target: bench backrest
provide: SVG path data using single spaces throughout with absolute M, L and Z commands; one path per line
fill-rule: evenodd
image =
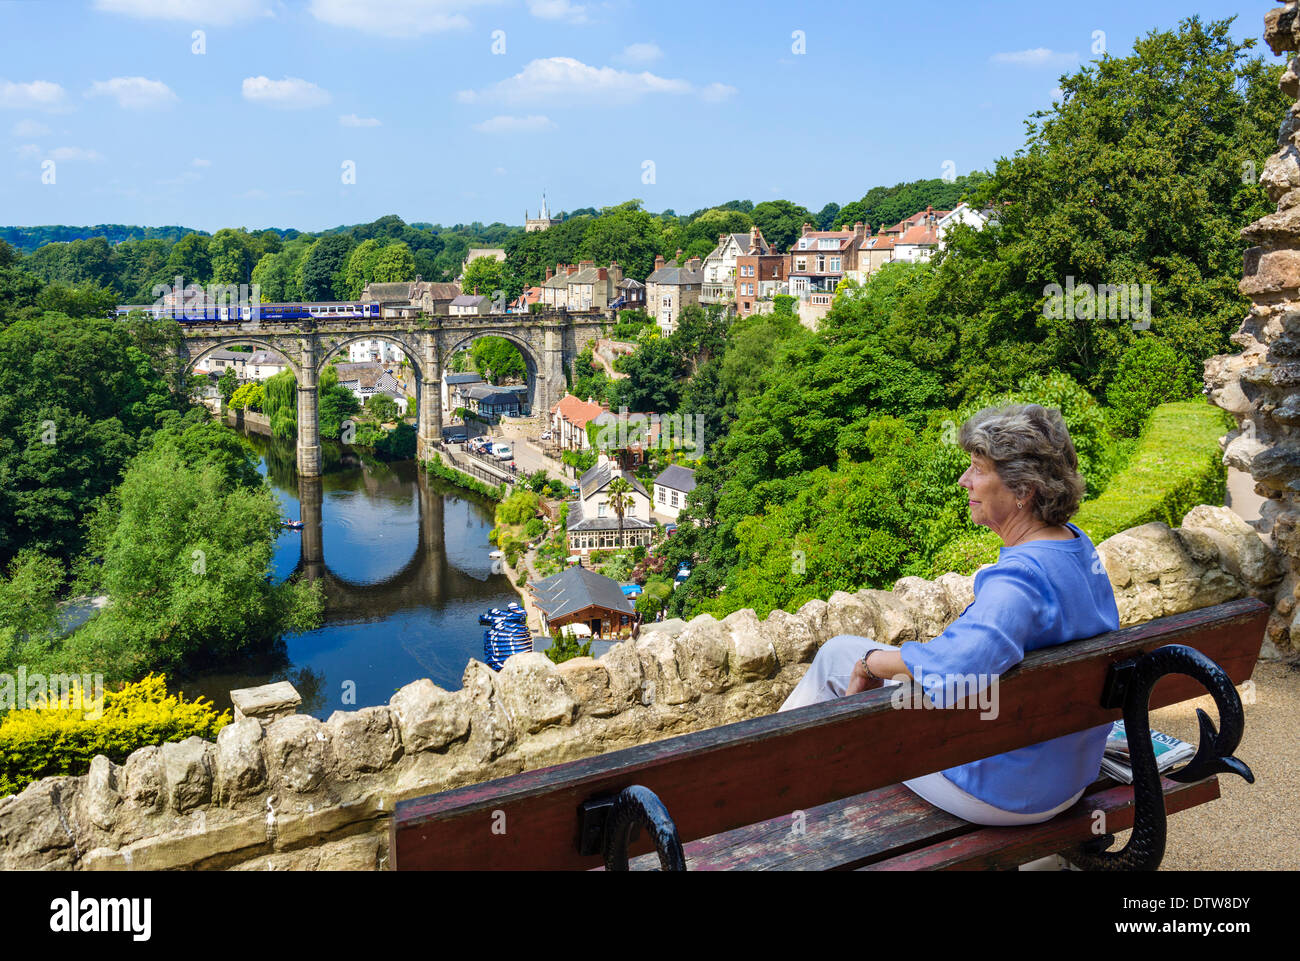
M 638 783 L 657 793 L 675 822 L 683 843 L 1118 720 L 1122 711 L 1101 707 L 1103 688 L 1111 665 L 1167 644 L 1187 644 L 1214 660 L 1237 685 L 1252 675 L 1270 610 L 1259 600 L 1248 598 L 1033 652 L 999 680 L 998 716 L 984 719 L 978 709 L 897 710 L 892 706 L 893 690 L 884 689 L 718 727 L 398 803 L 390 827 L 390 858 L 394 869 L 584 869 L 600 866 L 601 857 L 579 854 L 579 806 Z M 1173 675 L 1160 679 L 1149 700 L 1153 709 L 1203 695 L 1205 690 L 1188 676 Z M 644 836 L 632 853 L 651 850 Z

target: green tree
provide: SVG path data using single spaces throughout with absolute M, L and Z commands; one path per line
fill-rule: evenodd
M 92 573 L 94 588 L 107 592 L 113 603 L 67 641 L 67 658 L 120 679 L 152 669 L 215 663 L 270 642 L 286 632 L 309 629 L 317 624 L 322 606 L 318 588 L 305 582 L 273 584 L 269 575 L 274 543 L 279 531 L 280 509 L 268 487 L 231 486 L 225 470 L 213 463 L 189 464 L 175 445 L 167 443 L 144 453 L 131 464 L 120 486 L 93 517 L 90 549 L 104 562 Z
M 410 250 L 405 243 L 400 242 L 386 246 L 375 261 L 373 275 L 373 280 L 380 283 L 413 281 L 415 277 L 415 263 Z
M 622 476 L 615 476 L 610 482 L 608 489 L 608 503 L 618 519 L 618 543 L 621 549 L 623 545 L 623 533 L 625 512 L 634 506 L 635 502 L 633 495 L 634 489 L 630 483 Z
M 218 389 L 222 397 L 224 403 L 228 406 L 230 405 L 233 397 L 238 390 L 240 386 L 238 377 L 233 367 L 229 367 L 223 373 L 218 381 Z
M 174 243 L 168 258 L 161 283 L 172 284 L 176 276 L 182 277 L 184 285 L 197 284 L 207 284 L 212 278 L 212 267 L 210 249 L 210 237 L 192 232 Z
M 476 371 L 490 383 L 499 384 L 508 379 L 522 379 L 526 373 L 526 365 L 518 347 L 504 338 L 496 337 L 485 337 L 474 342 L 470 354 Z
M 1152 410 L 1164 403 L 1190 398 L 1195 390 L 1194 382 L 1195 374 L 1186 358 L 1179 355 L 1167 341 L 1148 337 L 1137 341 L 1121 358 L 1117 374 L 1107 390 L 1107 399 L 1113 411 L 1115 425 L 1119 431 L 1130 436 L 1137 435 Z
M 344 272 L 355 241 L 347 234 L 329 234 L 316 241 L 308 251 L 301 264 L 301 275 L 299 285 L 304 302 L 344 299 L 346 282 Z
M 796 239 L 802 235 L 802 228 L 805 223 L 813 223 L 817 218 L 805 208 L 785 200 L 774 200 L 761 203 L 755 206 L 751 214 L 753 222 L 759 227 L 767 243 L 787 252 Z

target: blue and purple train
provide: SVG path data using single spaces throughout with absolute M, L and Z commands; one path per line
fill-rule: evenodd
M 148 305 L 121 305 L 115 308 L 115 316 L 122 318 L 135 311 L 141 311 L 155 319 L 169 319 L 184 323 L 205 323 L 302 320 L 310 318 L 377 318 L 381 316 L 379 303 L 318 302 L 314 303 L 269 303 L 257 305 L 220 304 Z

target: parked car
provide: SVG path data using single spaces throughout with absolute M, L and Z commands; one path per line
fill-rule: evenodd
M 542 440 L 548 440 L 552 439 L 552 432 L 548 430 L 541 433 L 540 438 Z
M 691 569 L 684 563 L 680 566 L 675 579 L 675 585 L 679 585 L 685 582 L 690 577 Z
M 513 459 L 513 454 L 509 445 L 503 444 L 497 444 L 492 448 L 495 457 L 501 460 L 509 460 Z

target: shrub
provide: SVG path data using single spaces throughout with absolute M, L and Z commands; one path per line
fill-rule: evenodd
M 1152 337 L 1145 337 L 1128 349 L 1121 359 L 1116 376 L 1107 390 L 1107 401 L 1111 406 L 1113 422 L 1117 431 L 1130 436 L 1135 435 L 1153 410 L 1162 404 L 1186 399 L 1195 392 L 1191 363 L 1165 341 Z
M 117 691 L 105 691 L 102 716 L 87 721 L 84 702 L 80 710 L 67 697 L 57 704 L 9 711 L 0 722 L 0 796 L 21 791 L 26 785 L 47 776 L 86 774 L 94 756 L 101 754 L 120 764 L 134 751 L 145 746 L 197 736 L 211 740 L 232 719 L 229 712 L 218 713 L 210 702 L 201 697 L 186 702 L 181 694 L 168 695 L 164 676 L 152 674 Z
M 532 540 L 540 536 L 545 532 L 546 526 L 544 521 L 539 518 L 535 517 L 528 520 L 524 527 L 524 535 L 527 540 Z
M 503 501 L 496 509 L 496 520 L 498 524 L 506 524 L 515 525 L 524 524 L 536 514 L 540 501 L 539 497 L 530 490 L 518 489 Z
M 553 662 L 558 664 L 573 658 L 590 656 L 591 648 L 591 640 L 580 644 L 576 638 L 557 632 L 553 639 L 552 646 L 544 652 Z

